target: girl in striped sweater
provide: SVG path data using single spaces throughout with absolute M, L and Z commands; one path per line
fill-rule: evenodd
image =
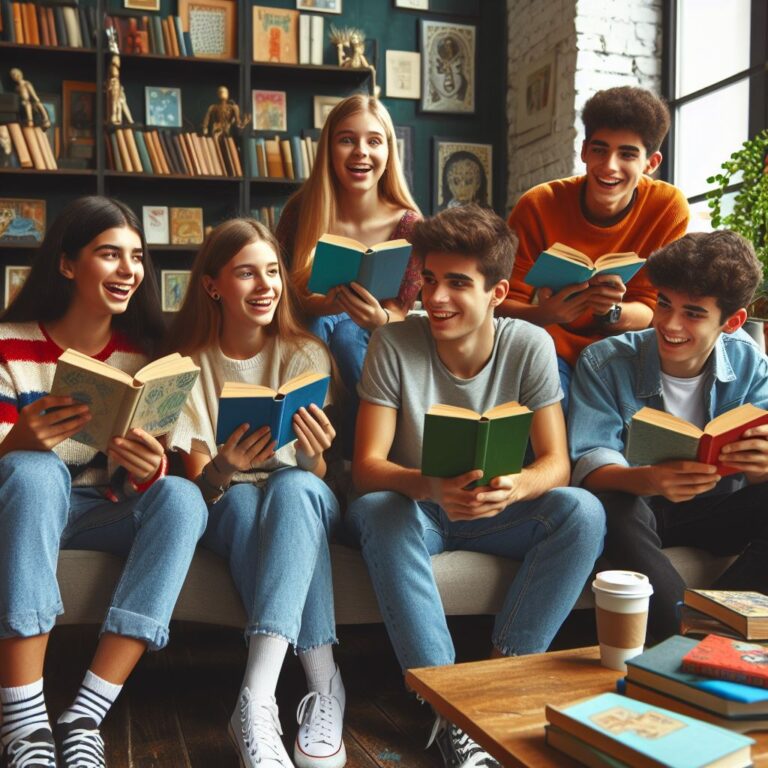
M 112 440 L 106 456 L 71 439 L 89 419 L 88 406 L 66 397 L 48 395 L 59 356 L 68 346 L 132 374 L 148 361 L 148 353 L 163 331 L 156 285 L 142 230 L 133 212 L 119 202 L 96 196 L 77 199 L 65 207 L 48 232 L 20 294 L 0 319 L 0 706 L 0 751 L 8 768 L 105 766 L 99 725 L 143 651 L 166 645 L 169 619 L 208 514 L 198 489 L 185 479 L 165 476 L 165 448 L 153 437 L 138 428 Z M 94 549 L 128 556 L 112 597 L 94 658 L 72 705 L 60 716 L 55 728 L 55 742 L 44 701 L 42 673 L 49 632 L 63 609 L 56 579 L 57 558 L 60 548 Z

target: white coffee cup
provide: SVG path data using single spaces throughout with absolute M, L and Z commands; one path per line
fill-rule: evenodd
M 643 653 L 648 615 L 649 599 L 654 591 L 647 576 L 637 572 L 617 570 L 599 572 L 592 584 L 592 590 L 595 596 L 597 629 L 602 665 L 608 668 L 626 672 L 626 660 Z

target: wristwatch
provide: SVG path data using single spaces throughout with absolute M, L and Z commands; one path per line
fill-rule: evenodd
M 620 304 L 614 304 L 608 312 L 602 315 L 595 316 L 595 319 L 600 323 L 604 325 L 615 325 L 620 319 L 622 312 L 622 305 Z

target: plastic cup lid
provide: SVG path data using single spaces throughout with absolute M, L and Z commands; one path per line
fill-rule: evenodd
M 598 573 L 592 584 L 592 589 L 621 595 L 642 597 L 653 594 L 653 589 L 646 575 L 636 572 L 621 570 L 611 570 Z

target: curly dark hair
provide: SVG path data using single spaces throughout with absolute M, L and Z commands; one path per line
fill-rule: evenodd
M 595 132 L 601 129 L 634 131 L 639 135 L 648 154 L 658 151 L 670 127 L 670 114 L 666 103 L 659 97 L 647 90 L 638 87 L 622 86 L 599 91 L 585 103 L 582 113 L 582 119 L 585 129 L 585 137 L 587 142 Z
M 416 223 L 411 235 L 412 248 L 422 262 L 429 252 L 443 252 L 476 258 L 479 272 L 484 276 L 484 286 L 486 291 L 502 279 L 509 279 L 518 243 L 518 237 L 493 210 L 472 203 L 444 210 L 433 217 L 424 219 Z
M 752 244 L 738 233 L 728 230 L 721 230 L 709 233 L 697 232 L 690 233 L 656 251 L 647 259 L 646 266 L 650 280 L 656 288 L 662 290 L 666 288 L 697 297 L 714 297 L 721 312 L 721 322 L 741 308 L 748 306 L 753 299 L 755 291 L 763 278 L 762 266 L 757 258 Z

